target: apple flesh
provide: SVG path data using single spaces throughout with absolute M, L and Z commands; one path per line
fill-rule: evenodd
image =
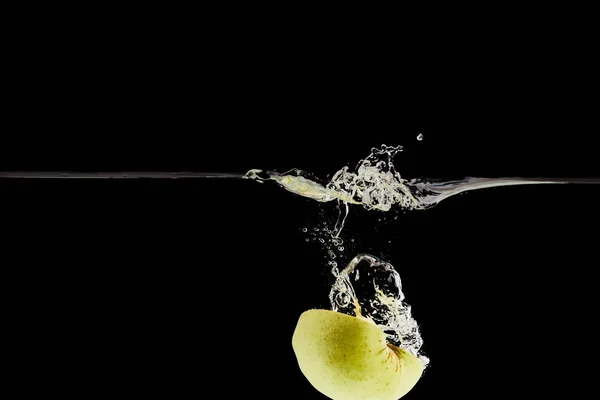
M 309 310 L 300 315 L 292 340 L 292 345 L 301 371 L 307 379 L 318 391 L 334 400 L 396 400 L 408 393 L 422 376 L 423 364 L 418 358 L 402 349 L 387 343 L 385 333 L 373 323 L 360 318 L 328 310 Z

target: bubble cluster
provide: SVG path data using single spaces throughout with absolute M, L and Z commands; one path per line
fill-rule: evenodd
M 332 266 L 337 268 L 338 262 L 346 262 L 353 256 L 348 253 L 353 249 L 354 238 L 349 239 L 350 243 L 346 244 L 344 239 L 340 236 L 335 236 L 334 222 L 325 218 L 325 215 L 322 215 L 317 224 L 309 226 L 301 227 L 300 230 L 304 236 L 304 241 L 308 243 L 317 245 L 319 249 L 322 253 L 328 265 L 332 262 L 336 263 Z

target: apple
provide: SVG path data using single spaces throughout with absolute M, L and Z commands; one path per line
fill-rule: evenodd
M 371 321 L 334 311 L 314 309 L 302 313 L 299 319 L 292 338 L 292 345 L 300 370 L 307 379 L 318 391 L 334 400 L 356 400 L 360 399 L 379 400 L 396 400 L 408 393 L 421 377 L 424 367 L 422 362 L 415 356 L 387 342 L 385 333 Z

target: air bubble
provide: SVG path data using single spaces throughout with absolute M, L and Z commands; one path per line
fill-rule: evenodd
M 338 306 L 343 307 L 347 307 L 351 301 L 351 297 L 348 293 L 344 292 L 341 292 L 336 295 L 335 300 Z
M 332 240 L 333 245 L 338 246 L 342 244 L 343 244 L 343 240 L 341 238 L 337 237 L 333 237 Z

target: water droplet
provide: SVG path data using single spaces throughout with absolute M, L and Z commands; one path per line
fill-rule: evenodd
M 322 243 L 324 243 L 324 239 L 322 238 L 318 238 L 318 240 Z
M 339 252 L 340 251 L 344 251 L 344 247 L 343 246 L 339 246 L 341 247 L 338 247 Z
M 319 228 L 316 227 L 312 229 L 316 232 L 319 232 Z
M 418 141 L 422 141 L 424 137 L 422 133 L 420 133 L 417 137 L 417 139 Z
M 302 228 L 302 232 L 307 232 L 307 228 Z
M 332 266 L 335 268 L 336 266 L 337 268 L 337 262 L 333 261 L 330 261 Z
M 305 241 L 308 242 L 309 242 L 310 239 L 309 238 L 305 238 Z

